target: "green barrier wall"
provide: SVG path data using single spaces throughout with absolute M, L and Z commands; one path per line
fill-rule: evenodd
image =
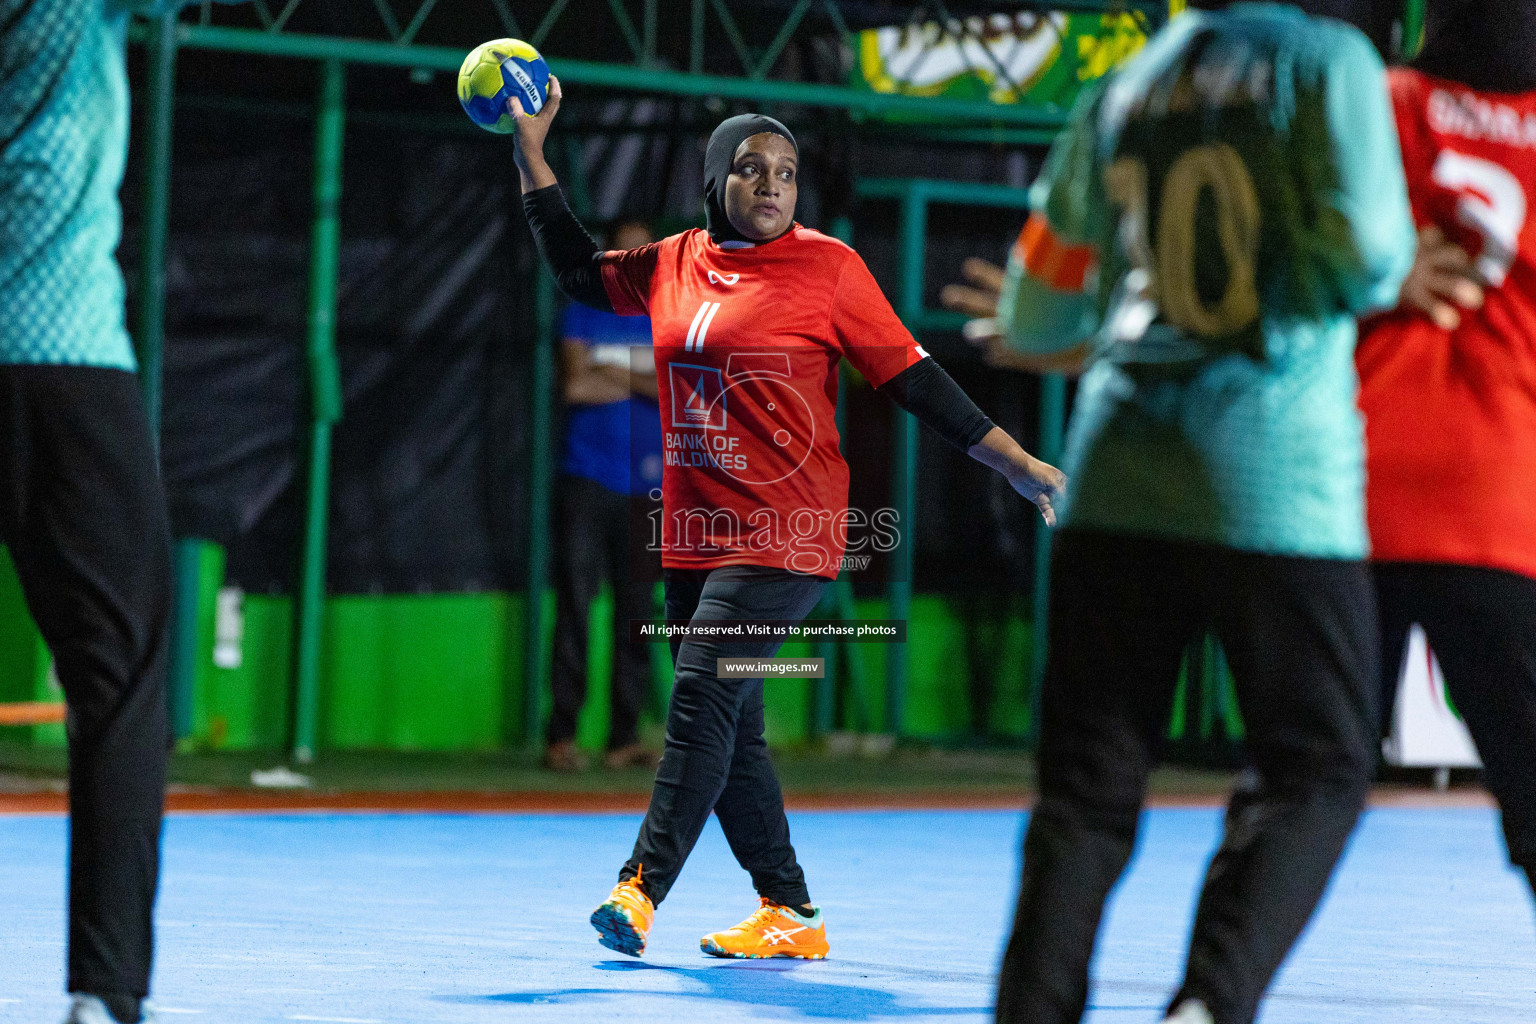
M 523 734 L 524 608 L 521 594 L 333 596 L 325 601 L 319 737 L 323 749 L 482 751 L 519 745 Z M 289 745 L 292 716 L 292 603 L 286 596 L 244 595 L 237 601 L 241 629 L 221 639 L 216 628 L 224 565 L 221 548 L 198 544 L 197 648 L 184 747 L 220 750 L 283 750 Z M 984 644 L 967 637 L 967 626 L 943 596 L 914 595 L 910 609 L 911 663 L 902 728 L 905 737 L 944 741 L 971 735 L 971 661 L 993 681 L 987 719 L 991 739 L 1022 740 L 1029 734 L 1027 680 L 1031 656 L 1030 629 L 1022 608 L 999 619 Z M 0 548 L 0 701 L 62 699 L 50 676 L 47 650 L 29 619 L 11 564 Z M 1170 739 L 1240 737 L 1243 731 L 1220 650 L 1208 642 L 1204 657 L 1189 667 L 1203 698 L 1190 707 L 1181 685 Z M 596 752 L 606 744 L 612 604 L 606 592 L 593 607 L 590 629 L 589 698 L 579 722 L 578 745 Z M 836 728 L 877 732 L 884 719 L 886 657 L 883 644 L 856 644 L 839 647 L 837 657 L 859 659 L 863 670 L 860 691 L 844 693 Z M 807 680 L 774 680 L 767 683 L 767 734 L 774 745 L 804 742 L 810 734 L 814 684 Z M 664 643 L 653 645 L 654 691 L 647 705 L 647 720 L 660 722 L 670 682 L 670 659 Z M 0 730 L 0 739 L 63 743 L 63 727 L 56 725 Z M 860 618 L 885 618 L 884 600 L 857 601 Z M 541 617 L 548 645 L 555 615 L 551 592 Z M 810 644 L 790 644 L 784 655 L 815 656 Z
M 60 702 L 64 697 L 51 672 L 51 660 L 48 650 L 30 617 L 8 552 L 0 546 L 0 702 Z M 62 745 L 65 741 L 64 727 L 61 723 L 40 726 L 0 727 L 0 740 L 25 741 L 50 745 Z
M 521 727 L 521 595 L 479 594 L 332 597 L 326 601 L 321 669 L 320 746 L 327 749 L 492 750 L 505 746 Z M 240 602 L 243 621 L 240 664 L 229 668 L 213 664 L 211 643 L 197 675 L 191 745 L 218 750 L 282 749 L 288 744 L 291 715 L 291 601 L 287 597 L 248 595 Z
M 515 744 L 522 728 L 522 594 L 332 597 L 327 601 L 322 669 L 321 746 L 328 749 L 487 750 Z M 286 743 L 289 702 L 288 667 L 292 617 L 288 598 L 248 594 L 243 600 L 242 665 L 221 669 L 212 663 L 211 614 L 198 674 L 191 744 L 211 749 L 281 749 Z M 970 720 L 963 629 L 941 598 L 918 596 L 912 606 L 913 668 L 905 719 L 906 735 L 939 739 L 965 734 Z M 608 728 L 611 602 L 605 593 L 592 608 L 587 703 L 578 724 L 578 745 L 595 752 L 604 748 Z M 771 744 L 799 743 L 807 738 L 812 696 L 808 680 L 780 680 L 767 683 L 767 732 Z M 1028 657 L 1027 624 L 1013 621 L 1008 657 L 1017 692 L 999 693 L 992 720 L 1009 734 L 1022 738 L 1027 710 L 1023 684 Z M 858 645 L 850 654 L 863 659 L 866 673 L 861 696 L 870 721 L 881 722 L 885 661 L 881 645 Z M 669 683 L 670 659 L 658 643 L 654 694 L 645 718 L 659 723 Z M 860 603 L 860 616 L 881 618 L 883 601 Z M 813 656 L 809 644 L 790 644 L 784 655 Z M 553 629 L 553 596 L 548 595 L 544 620 Z
M 517 744 L 522 734 L 525 611 L 521 594 L 492 593 L 331 597 L 326 601 L 321 669 L 320 745 L 326 749 L 491 750 Z M 239 637 L 220 643 L 216 627 L 224 554 L 215 544 L 198 544 L 197 652 L 185 745 L 204 749 L 279 750 L 288 745 L 292 708 L 292 603 L 287 596 L 244 595 L 238 599 Z M 903 726 L 904 735 L 939 740 L 963 735 L 969 730 L 968 659 L 964 627 L 941 597 L 917 596 L 911 608 L 912 672 Z M 1018 617 L 1006 621 L 1000 643 L 993 645 L 995 689 L 991 720 L 996 735 L 1023 738 L 1029 713 L 1023 683 L 1029 659 L 1028 624 Z M 578 745 L 597 752 L 605 745 L 608 725 L 612 603 L 606 591 L 595 604 L 590 619 L 588 700 L 578 724 Z M 847 695 L 840 727 L 867 731 L 883 721 L 885 659 L 883 644 L 843 647 L 841 656 L 860 659 L 864 670 L 862 692 Z M 812 684 L 805 680 L 779 680 L 768 683 L 766 719 L 770 743 L 804 742 L 810 726 Z M 670 681 L 670 658 L 664 643 L 653 644 L 654 691 L 647 705 L 647 719 L 661 721 Z M 860 617 L 884 618 L 884 600 L 859 601 Z M 547 646 L 555 622 L 552 592 L 541 616 Z M 813 656 L 810 644 L 787 645 L 785 655 Z M 0 608 L 0 616 L 12 621 L 18 610 Z M 226 655 L 222 668 L 215 653 L 222 646 Z M 238 650 L 238 664 L 226 656 Z

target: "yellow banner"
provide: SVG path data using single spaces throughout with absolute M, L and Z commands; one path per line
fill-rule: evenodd
M 1144 47 L 1150 27 L 1144 17 L 1131 13 L 1097 14 L 1018 12 L 860 31 L 853 84 L 879 92 L 917 96 L 984 99 L 1001 104 L 1028 104 L 1067 109 L 1083 85 L 1105 74 Z

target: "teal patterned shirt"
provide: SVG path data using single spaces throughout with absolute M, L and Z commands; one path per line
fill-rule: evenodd
M 135 360 L 124 322 L 124 281 L 115 257 L 122 221 L 118 192 L 122 181 L 129 132 L 129 93 L 124 54 L 127 12 L 156 16 L 174 11 L 191 0 L 0 0 L 0 239 L 0 364 L 53 364 L 135 369 Z
M 1081 100 L 1035 186 L 1033 207 L 1062 245 L 1093 248 L 1099 268 L 1082 293 L 1058 291 L 1015 263 L 1001 313 L 1007 332 L 1021 351 L 1060 348 L 1062 337 L 1090 338 L 1095 360 L 1080 382 L 1062 466 L 1071 479 L 1059 519 L 1064 526 L 1180 539 L 1273 554 L 1354 559 L 1369 553 L 1364 510 L 1364 440 L 1353 357 L 1357 315 L 1394 304 L 1414 252 L 1415 238 L 1382 61 L 1364 35 L 1340 22 L 1309 17 L 1285 4 L 1240 3 L 1220 13 L 1181 14 L 1135 58 Z
M 100 0 L 0 0 L 0 131 L 0 311 L 0 364 L 61 364 L 133 369 L 136 364 L 124 323 L 124 282 L 114 254 L 120 237 L 121 217 L 117 194 L 123 175 L 128 129 L 128 90 L 123 51 L 124 14 Z

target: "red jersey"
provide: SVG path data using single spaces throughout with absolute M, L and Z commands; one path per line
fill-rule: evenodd
M 1401 309 L 1364 325 L 1357 353 L 1368 448 L 1368 518 L 1374 558 L 1494 567 L 1536 577 L 1536 220 L 1527 216 L 1529 196 L 1536 195 L 1536 94 L 1485 94 L 1410 70 L 1395 70 L 1390 81 L 1413 212 L 1419 227 L 1435 224 L 1470 253 L 1488 287 L 1484 308 L 1463 314 L 1456 331 L 1443 331 L 1422 314 Z
M 890 509 L 869 513 L 848 508 L 848 468 L 841 454 L 835 419 L 839 358 L 846 357 L 873 386 L 881 385 L 926 355 L 893 311 L 860 257 L 843 242 L 797 225 L 770 244 L 724 249 L 697 228 L 635 250 L 603 254 L 602 279 L 615 312 L 651 318 L 663 432 L 662 563 L 668 568 L 703 569 L 742 564 L 776 567 L 836 578 L 845 550 L 890 550 L 901 526 Z

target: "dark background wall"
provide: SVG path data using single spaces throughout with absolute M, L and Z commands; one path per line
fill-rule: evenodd
M 403 69 L 349 68 L 338 340 L 346 410 L 335 436 L 329 581 L 337 593 L 519 589 L 526 553 L 529 380 L 535 254 L 522 217 L 510 141 L 475 130 L 458 110 L 449 75 L 414 79 Z M 228 579 L 250 591 L 279 593 L 291 581 L 300 525 L 304 323 L 311 200 L 312 108 L 318 70 L 310 63 L 185 51 L 179 62 L 168 277 L 164 463 L 177 532 L 216 540 L 229 550 Z M 740 108 L 709 101 L 636 98 L 571 91 L 553 141 L 557 159 L 586 168 L 594 220 L 638 214 L 674 231 L 701 221 L 700 163 L 709 128 Z M 836 112 L 800 108 L 771 110 L 793 126 L 805 152 L 800 221 L 824 229 L 840 214 L 853 213 L 856 246 L 892 296 L 898 270 L 895 205 L 851 202 L 851 183 L 859 174 L 911 175 L 1026 184 L 1040 153 L 910 140 Z M 1034 531 L 1029 508 L 1000 479 L 928 435 L 920 455 L 917 587 L 925 590 L 1028 594 Z M 929 305 L 968 254 L 1001 261 L 1020 224 L 1018 213 L 935 207 L 931 214 L 926 266 Z M 1026 377 L 986 369 L 957 335 L 928 335 L 922 341 L 994 419 L 1028 445 L 1034 444 L 1037 385 Z M 884 400 L 862 388 L 849 395 L 848 445 L 856 505 L 883 505 L 888 482 L 890 411 Z M 137 238 L 137 165 L 132 154 L 125 189 L 124 265 L 132 266 Z

